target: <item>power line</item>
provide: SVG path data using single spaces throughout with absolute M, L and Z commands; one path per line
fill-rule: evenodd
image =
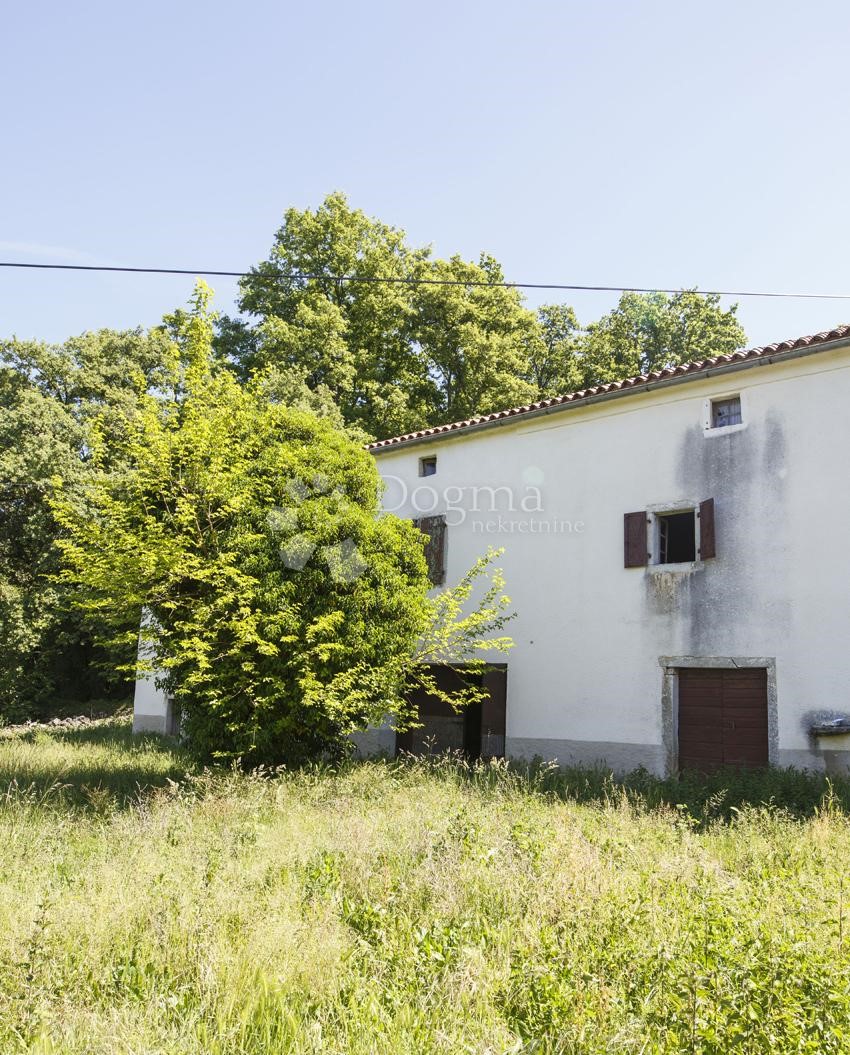
M 0 261 L 0 268 L 94 272 L 248 278 L 257 281 L 303 281 L 318 280 L 344 283 L 387 284 L 417 286 L 425 285 L 442 286 L 490 287 L 580 292 L 657 293 L 676 294 L 684 290 L 675 288 L 579 284 L 494 281 L 408 277 L 315 274 L 298 272 L 289 273 L 265 274 L 252 271 L 229 271 L 225 270 L 95 265 Z M 796 299 L 850 300 L 850 294 L 834 293 L 709 290 L 698 290 L 703 295 L 733 297 Z

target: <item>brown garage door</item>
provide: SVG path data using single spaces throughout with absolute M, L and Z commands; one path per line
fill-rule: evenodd
M 767 672 L 764 668 L 702 669 L 684 668 L 679 670 L 678 724 L 679 728 L 679 769 L 693 769 L 706 772 L 725 765 L 751 768 L 768 765 Z

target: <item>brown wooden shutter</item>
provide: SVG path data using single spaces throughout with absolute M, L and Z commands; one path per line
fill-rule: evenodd
M 624 514 L 624 567 L 636 567 L 645 566 L 648 560 L 647 543 L 647 515 L 645 511 Z
M 428 568 L 430 582 L 434 585 L 445 583 L 445 558 L 446 524 L 445 517 L 441 515 L 417 519 L 413 522 L 427 537 L 425 548 L 425 557 Z
M 700 550 L 699 555 L 701 559 L 715 558 L 716 552 L 714 498 L 701 501 L 699 509 L 700 529 Z

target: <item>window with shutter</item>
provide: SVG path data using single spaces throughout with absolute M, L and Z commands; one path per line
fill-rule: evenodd
M 715 509 L 713 497 L 694 505 L 666 510 L 637 512 L 624 514 L 624 566 L 628 568 L 652 565 L 659 566 L 692 564 L 698 560 L 706 560 L 716 557 Z
M 439 585 L 445 582 L 446 521 L 444 515 L 433 516 L 420 518 L 413 522 L 427 537 L 425 549 L 425 557 L 428 568 L 429 578 L 432 585 Z

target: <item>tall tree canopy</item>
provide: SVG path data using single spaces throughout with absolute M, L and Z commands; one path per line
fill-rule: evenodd
M 311 389 L 324 388 L 338 405 L 346 421 L 360 425 L 370 436 L 383 435 L 452 420 L 534 396 L 536 388 L 525 376 L 526 345 L 534 339 L 538 323 L 516 291 L 495 285 L 504 278 L 495 260 L 484 255 L 478 263 L 433 259 L 428 248 L 410 248 L 403 233 L 351 208 L 343 194 L 331 194 L 316 211 L 288 209 L 269 257 L 243 281 L 240 307 L 253 321 L 251 326 L 225 319 L 218 347 L 230 355 L 243 375 L 271 367 L 295 375 Z M 420 285 L 404 280 L 428 278 L 440 284 Z M 338 276 L 355 276 L 359 281 L 340 281 Z
M 412 320 L 409 334 L 432 387 L 426 424 L 436 424 L 453 421 L 535 398 L 537 389 L 525 376 L 529 345 L 536 339 L 537 323 L 534 314 L 523 307 L 519 291 L 495 284 L 505 280 L 500 266 L 493 258 L 483 254 L 478 264 L 469 263 L 454 255 L 449 261 L 429 260 L 420 264 L 416 275 L 446 284 L 424 284 L 411 287 Z M 408 427 L 420 427 L 416 420 L 411 420 Z
M 361 211 L 350 208 L 343 194 L 331 194 L 316 211 L 288 209 L 268 260 L 258 265 L 242 283 L 241 310 L 259 321 L 253 332 L 236 331 L 237 340 L 223 346 L 232 352 L 244 376 L 260 368 L 274 367 L 299 376 L 311 389 L 324 385 L 339 406 L 346 421 L 359 424 L 372 436 L 381 429 L 402 429 L 429 414 L 435 390 L 411 334 L 412 309 L 409 286 L 399 282 L 372 282 L 376 278 L 401 280 L 411 276 L 426 254 L 407 247 L 404 233 L 368 217 Z M 356 275 L 361 281 L 338 281 L 341 275 Z
M 582 341 L 583 335 L 574 309 L 568 305 L 556 304 L 544 304 L 537 311 L 537 326 L 534 338 L 529 344 L 525 374 L 534 387 L 537 399 L 575 391 L 587 384 L 583 364 Z
M 288 391 L 313 392 L 325 406 L 335 405 L 342 419 L 371 436 L 383 436 L 452 421 L 739 347 L 746 340 L 733 309 L 722 310 L 718 298 L 687 290 L 674 295 L 625 293 L 614 311 L 583 328 L 569 305 L 545 304 L 535 314 L 526 307 L 520 291 L 503 287 L 504 273 L 496 260 L 483 253 L 478 262 L 433 258 L 430 249 L 409 247 L 404 233 L 352 208 L 342 194 L 334 193 L 315 210 L 288 209 L 270 254 L 242 281 L 240 307 L 246 318 L 222 320 L 217 345 L 244 378 L 258 370 L 273 371 Z

